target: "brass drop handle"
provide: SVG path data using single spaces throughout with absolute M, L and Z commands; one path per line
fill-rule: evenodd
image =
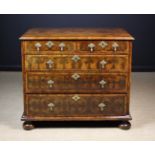
M 107 61 L 103 60 L 101 61 L 100 62 L 101 68 L 103 69 L 107 63 Z
M 49 69 L 53 68 L 53 66 L 54 62 L 51 60 L 49 60 L 45 63 L 47 64 Z
M 76 55 L 75 54 L 72 58 L 72 61 L 77 62 L 80 60 L 80 56 Z
M 107 82 L 105 80 L 101 80 L 99 83 L 101 86 L 101 88 L 105 88 L 104 87 Z
M 99 104 L 98 103 L 98 107 L 99 107 L 101 111 L 104 111 L 106 106 L 107 105 L 103 102 Z
M 112 45 L 112 47 L 114 51 L 115 52 L 116 52 L 119 46 L 117 42 L 114 42 Z
M 52 41 L 48 41 L 45 45 L 50 49 L 50 47 L 51 49 L 54 44 Z
M 89 49 L 90 47 L 90 52 L 93 52 L 95 47 L 95 44 L 91 43 L 89 43 L 88 46 Z
M 54 103 L 49 103 L 48 106 L 50 111 L 53 111 L 55 106 Z
M 80 77 L 80 75 L 76 73 L 75 73 L 71 76 L 74 80 L 78 80 Z
M 48 80 L 47 83 L 51 89 L 53 87 L 54 81 L 52 80 Z
M 66 46 L 65 43 L 63 43 L 63 42 L 59 44 L 60 50 L 61 51 L 63 51 L 65 46 Z
M 39 51 L 41 46 L 42 46 L 38 41 L 36 44 L 35 42 L 35 46 L 37 50 L 38 51 Z

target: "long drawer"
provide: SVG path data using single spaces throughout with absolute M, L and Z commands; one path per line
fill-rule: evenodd
M 27 71 L 58 71 L 65 70 L 67 71 L 71 70 L 75 70 L 85 71 L 89 70 L 89 72 L 127 72 L 128 70 L 129 64 L 128 66 L 129 61 L 128 60 L 128 56 L 124 55 L 71 55 L 73 56 L 69 55 L 25 55 L 25 67 Z
M 78 73 L 80 72 L 74 73 L 57 73 L 33 72 L 30 72 L 26 73 L 26 93 L 76 93 L 103 93 L 107 92 L 111 93 L 118 92 L 127 92 L 128 88 L 128 79 L 127 74 L 123 73 L 118 74 L 114 73 L 109 74 L 107 73 Z
M 28 41 L 24 42 L 23 47 L 24 53 L 27 54 L 63 54 L 61 53 L 66 54 L 90 54 L 88 53 L 95 54 L 127 54 L 129 51 L 129 42 L 127 41 L 106 41 L 102 40 L 96 41 L 91 40 L 89 41 L 84 40 L 82 41 L 64 41 L 47 40 L 43 41 Z
M 106 116 L 122 116 L 128 114 L 127 99 L 128 96 L 124 94 L 110 94 L 112 95 L 107 94 L 101 95 L 103 94 L 93 94 L 95 95 L 89 94 L 82 94 L 84 95 L 78 94 L 71 94 L 63 95 L 65 94 L 47 95 L 41 95 L 33 94 L 35 95 L 30 94 L 32 95 L 26 95 L 26 112 L 28 116 L 33 116 L 37 117 L 38 116 L 42 117 L 55 116 Z

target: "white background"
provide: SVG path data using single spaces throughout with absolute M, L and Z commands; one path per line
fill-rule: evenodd
M 47 14 L 55 13 L 58 14 L 75 14 L 88 14 L 86 13 L 93 14 L 102 14 L 104 13 L 111 14 L 115 13 L 120 14 L 140 14 L 138 13 L 150 14 L 155 12 L 155 9 L 154 0 L 0 0 L 0 13 L 12 13 L 16 14 L 17 13 L 21 14 L 23 13 L 30 14 L 34 13 Z

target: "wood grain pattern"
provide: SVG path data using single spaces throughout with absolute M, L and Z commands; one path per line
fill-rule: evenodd
M 126 95 L 110 95 L 112 96 L 107 95 L 103 95 L 97 94 L 99 95 L 94 95 L 90 94 L 84 95 L 79 94 L 80 99 L 77 101 L 75 101 L 71 98 L 75 95 L 62 95 L 59 94 L 55 95 L 28 95 L 26 96 L 27 106 L 27 115 L 34 116 L 42 116 L 46 117 L 51 116 L 87 116 L 85 117 L 94 116 L 116 116 L 125 115 L 127 114 L 127 110 L 125 105 L 127 104 L 127 99 Z M 100 102 L 105 104 L 104 110 L 102 112 L 99 106 Z M 54 105 L 53 110 L 52 108 L 52 111 L 48 105 L 49 103 L 53 103 Z
M 134 39 L 128 32 L 123 29 L 119 28 L 35 28 L 29 30 L 23 35 L 20 38 L 20 40 L 47 40 L 51 39 L 64 40 L 100 40 L 104 39 L 107 40 L 134 40 Z
M 72 51 L 76 50 L 76 42 L 70 41 L 52 41 L 53 44 L 51 48 L 50 48 L 46 45 L 48 42 L 52 42 L 49 40 L 45 41 L 29 41 L 25 42 L 25 47 L 24 49 L 26 50 L 24 50 L 26 54 L 38 54 L 42 53 L 46 54 L 50 52 L 51 55 L 53 51 L 56 52 L 54 51 L 59 51 L 60 54 L 64 52 Z M 37 49 L 35 46 L 36 43 L 38 43 L 42 46 L 38 49 L 40 50 L 38 52 Z M 62 52 L 61 49 L 59 45 L 62 43 L 66 44 L 65 45 L 65 47 L 64 47 Z
M 100 51 L 101 55 L 103 52 L 104 54 L 108 53 L 111 54 L 109 53 L 114 54 L 119 54 L 117 53 L 127 54 L 129 50 L 129 45 L 128 41 L 106 41 L 102 40 L 96 41 L 92 40 L 88 41 L 83 40 L 85 41 L 81 41 L 77 43 L 78 45 L 78 50 L 82 52 L 81 53 L 84 51 L 88 51 L 90 52 L 90 48 L 87 46 L 91 43 L 93 43 L 95 45 L 94 50 L 95 51 L 91 52 L 92 53 L 95 52 L 94 53 L 98 51 Z M 115 51 L 114 52 L 113 45 L 114 43 L 118 44 L 117 50 Z M 100 46 L 100 43 L 104 41 L 104 42 L 108 45 L 104 47 Z
M 132 120 L 132 118 L 130 114 L 128 115 L 111 116 L 100 116 L 102 115 L 97 116 L 93 115 L 94 116 L 53 116 L 55 117 L 51 116 L 46 117 L 42 116 L 29 116 L 25 114 L 23 114 L 21 118 L 22 121 L 27 121 L 25 122 L 34 121 L 38 121 L 36 122 L 41 121 L 67 121 L 65 122 L 72 121 L 92 121 L 90 122 L 95 121 L 103 121 L 101 122 L 106 121 L 121 121 L 125 122 L 129 120 Z
M 109 55 L 108 56 L 104 55 L 78 55 L 80 59 L 76 62 L 72 60 L 74 56 L 74 55 L 31 55 L 26 55 L 25 58 L 25 66 L 27 71 L 46 71 L 67 70 L 78 70 L 83 71 L 96 72 L 128 72 L 128 56 L 122 55 L 117 56 Z M 104 59 L 107 63 L 103 69 L 101 64 L 100 66 L 100 63 Z M 53 62 L 52 68 L 49 68 L 49 65 L 46 63 L 50 60 L 54 61 Z
M 86 121 L 99 121 L 108 120 L 121 121 L 125 122 L 119 126 L 123 128 L 129 128 L 131 124 L 123 121 L 126 121 L 131 120 L 129 109 L 130 101 L 131 70 L 132 56 L 132 43 L 133 37 L 123 29 L 106 29 L 100 28 L 96 29 L 92 28 L 74 28 L 46 29 L 30 29 L 20 38 L 21 42 L 22 58 L 23 81 L 24 103 L 24 113 L 21 120 L 28 121 Z M 26 129 L 29 129 L 34 125 L 27 122 L 22 126 Z M 47 47 L 46 43 L 50 41 L 54 42 L 51 48 Z M 59 44 L 64 42 L 65 46 L 61 52 L 59 45 Z M 107 81 L 103 88 L 99 82 L 102 80 Z M 76 101 L 71 98 L 76 95 L 81 97 Z M 36 42 L 42 45 L 38 50 L 35 46 Z M 76 80 L 72 77 L 75 73 L 80 77 Z M 89 45 L 90 43 L 94 45 L 93 49 L 91 52 Z M 101 111 L 100 103 L 106 104 Z M 107 43 L 105 47 L 100 45 L 101 42 Z M 118 45 L 116 49 L 113 48 L 114 43 Z M 49 85 L 49 81 L 53 81 L 55 82 Z M 103 60 L 104 65 L 100 64 Z M 73 57 L 76 57 L 76 61 Z
M 84 41 L 70 41 L 62 40 L 60 41 L 52 40 L 53 45 L 50 49 L 46 44 L 49 42 L 51 42 L 51 40 L 42 41 L 42 40 L 40 41 L 27 41 L 23 42 L 25 43 L 23 47 L 24 47 L 24 53 L 27 54 L 47 54 L 51 55 L 52 54 L 127 54 L 129 51 L 129 42 L 127 41 L 104 41 L 107 45 L 103 48 L 100 44 L 103 40 L 96 41 L 92 40 L 88 41 L 82 40 Z M 89 47 L 87 46 L 91 43 L 92 43 L 96 46 L 95 47 L 93 52 L 91 52 Z M 117 43 L 118 45 L 118 47 L 116 51 L 114 51 L 113 47 L 113 43 Z M 65 48 L 64 46 L 63 51 L 59 50 L 62 49 L 58 46 L 62 43 L 66 44 L 65 45 Z M 41 46 L 38 51 L 36 47 L 35 46 L 36 43 L 39 43 Z
M 127 87 L 127 83 L 128 79 L 127 74 L 107 74 L 87 73 L 77 73 L 80 77 L 76 80 L 71 77 L 75 74 L 73 73 L 47 73 L 33 72 L 35 73 L 30 72 L 32 73 L 27 73 L 26 84 L 26 92 L 29 93 L 60 93 L 58 92 L 65 93 L 119 93 L 117 92 L 126 93 L 128 89 Z M 103 79 L 106 83 L 103 88 L 101 84 L 100 83 Z M 51 85 L 49 84 L 47 82 L 51 80 L 55 83 Z

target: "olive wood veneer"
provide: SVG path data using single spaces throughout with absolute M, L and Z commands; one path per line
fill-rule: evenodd
M 37 28 L 29 30 L 20 37 L 21 43 L 22 59 L 23 81 L 24 103 L 24 112 L 21 120 L 25 121 L 23 124 L 23 128 L 27 130 L 33 129 L 34 127 L 33 121 L 121 121 L 119 127 L 123 129 L 129 129 L 131 125 L 128 121 L 131 120 L 130 111 L 130 81 L 132 52 L 132 42 L 134 39 L 128 32 L 123 29 L 85 28 Z

